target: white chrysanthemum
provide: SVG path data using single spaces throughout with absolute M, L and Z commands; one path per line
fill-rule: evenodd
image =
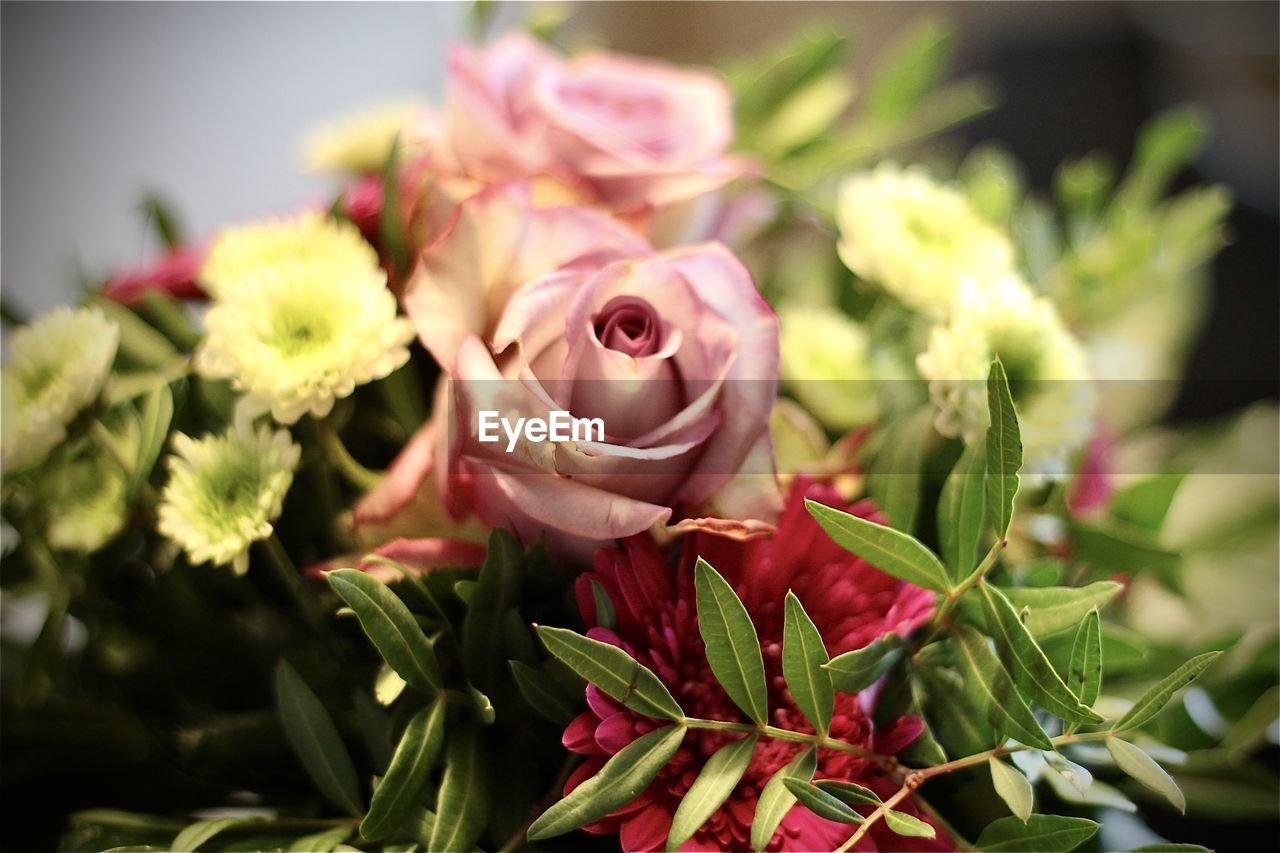
M 96 308 L 72 309 L 60 306 L 13 333 L 10 343 L 9 359 L 0 376 L 0 466 L 7 472 L 41 462 L 66 436 L 66 426 L 100 394 L 117 351 L 119 327 Z
M 397 316 L 397 301 L 386 285 L 386 274 L 371 257 L 362 266 L 350 258 L 334 263 L 333 253 L 321 245 L 315 255 L 285 258 L 237 275 L 234 287 L 219 291 L 205 317 L 206 337 L 196 356 L 196 368 L 205 376 L 228 379 L 258 407 L 270 410 L 278 422 L 292 424 L 308 412 L 321 417 L 329 412 L 335 400 L 348 396 L 359 385 L 384 377 L 408 361 L 407 345 L 414 333 L 407 319 Z
M 998 355 L 1006 371 L 1018 413 L 1028 473 L 1056 474 L 1064 472 L 1067 455 L 1084 444 L 1092 429 L 1093 399 L 1084 351 L 1049 300 L 1035 295 L 1020 279 L 1009 277 L 981 286 L 965 284 L 949 321 L 932 329 L 927 350 L 917 358 L 917 368 L 930 383 L 930 394 L 940 409 L 936 424 L 942 435 L 962 436 L 967 443 L 980 440 L 989 422 L 986 382 L 992 360 Z
M 371 172 L 381 169 L 386 162 L 393 144 L 400 135 L 415 124 L 427 108 L 424 104 L 414 101 L 405 101 L 384 104 L 337 120 L 309 132 L 302 142 L 303 156 L 308 170 L 323 172 Z
M 912 166 L 904 169 L 893 163 L 881 163 L 876 169 L 851 175 L 840 185 L 836 215 L 840 233 L 839 254 L 846 265 L 857 275 L 879 285 L 910 307 L 934 317 L 944 317 L 956 300 L 962 281 L 973 281 L 981 284 L 1011 274 L 1014 268 L 1014 249 L 1008 236 L 982 218 L 960 191 L 933 181 L 922 167 Z
M 174 455 L 169 457 L 170 478 L 164 489 L 158 510 L 158 531 L 184 549 L 193 563 L 231 564 L 237 573 L 244 573 L 248 564 L 248 550 L 251 544 L 272 534 L 272 522 L 279 516 L 301 454 L 286 430 L 275 431 L 264 424 L 255 430 L 245 425 L 219 435 L 209 435 L 197 440 L 178 432 L 173 439 Z
M 844 430 L 873 421 L 878 413 L 878 389 L 869 356 L 869 338 L 863 327 L 848 318 L 837 309 L 794 305 L 781 307 L 780 313 L 782 371 L 785 384 L 803 406 L 827 427 Z
M 378 268 L 377 252 L 362 236 L 357 228 L 349 222 L 341 222 L 315 211 L 291 218 L 248 224 L 224 230 L 213 243 L 199 273 L 200 284 L 213 296 L 229 298 L 243 286 L 255 286 L 257 274 L 267 268 L 304 260 L 335 270 L 342 269 L 368 270 Z

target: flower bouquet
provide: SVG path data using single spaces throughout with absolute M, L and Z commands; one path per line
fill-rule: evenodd
M 1169 187 L 1204 142 L 1205 124 L 1192 108 L 1170 110 L 1146 125 L 1124 170 L 1095 155 L 1062 164 L 1050 196 L 1028 191 L 1012 156 L 993 145 L 958 154 L 933 138 L 992 105 L 980 80 L 946 81 L 947 35 L 931 24 L 908 31 L 855 87 L 844 66 L 845 38 L 807 30 L 768 55 L 710 71 L 599 51 L 565 54 L 547 27 L 449 51 L 447 98 L 437 110 L 395 104 L 315 133 L 305 160 L 342 180 L 324 202 L 188 241 L 162 205 L 150 208 L 167 253 L 10 332 L 3 376 L 4 775 L 35 821 L 20 845 L 76 850 L 938 850 L 1203 849 L 1165 838 L 1230 845 L 1230 828 L 1214 819 L 1275 820 L 1276 620 L 1209 612 L 1203 573 L 1275 563 L 1275 479 L 1243 459 L 1275 437 L 1273 409 L 1181 433 L 1162 426 L 1231 203 L 1222 186 Z

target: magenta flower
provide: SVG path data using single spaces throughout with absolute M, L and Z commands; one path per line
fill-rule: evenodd
M 620 646 L 660 677 L 689 716 L 731 721 L 746 721 L 712 676 L 698 629 L 692 575 L 694 556 L 704 556 L 734 586 L 755 623 L 764 654 L 772 724 L 803 732 L 813 731 L 788 694 L 781 671 L 784 596 L 789 588 L 799 597 L 833 655 L 857 649 L 888 633 L 907 634 L 931 615 L 934 594 L 892 578 L 835 545 L 804 510 L 804 497 L 846 509 L 862 517 L 881 520 L 869 500 L 847 507 L 833 488 L 805 480 L 795 481 L 775 535 L 740 542 L 704 533 L 690 537 L 681 567 L 674 574 L 650 537 L 635 537 L 598 552 L 594 571 L 578 578 L 577 600 L 591 637 Z M 624 850 L 662 850 L 677 806 L 707 759 L 733 735 L 690 729 L 678 754 L 638 799 L 585 830 L 595 833 L 618 833 Z M 760 792 L 769 778 L 803 748 L 787 741 L 761 739 L 746 773 L 729 799 L 682 849 L 689 850 L 749 850 L 750 827 Z M 570 723 L 563 736 L 565 747 L 588 757 L 566 783 L 566 793 L 597 772 L 610 756 L 660 723 L 631 712 L 590 685 L 586 690 L 589 710 Z M 831 736 L 882 754 L 894 754 L 921 734 L 920 719 L 905 716 L 886 727 L 875 727 L 869 714 L 874 688 L 857 695 L 837 693 Z M 855 828 L 821 818 L 797 805 L 787 814 L 767 849 L 795 851 L 831 850 L 848 838 Z M 820 750 L 816 778 L 855 781 L 887 797 L 898 788 L 874 763 L 842 751 Z M 936 840 L 899 838 L 880 822 L 860 843 L 861 850 L 950 850 L 953 844 L 940 828 Z M 598 582 L 608 594 L 616 613 L 616 630 L 599 627 L 590 582 Z M 900 807 L 917 814 L 909 799 Z

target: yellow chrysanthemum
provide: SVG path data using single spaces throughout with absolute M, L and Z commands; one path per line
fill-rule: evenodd
M 953 304 L 964 280 L 981 284 L 1013 273 L 1014 251 L 1008 236 L 982 218 L 960 191 L 933 181 L 921 166 L 902 167 L 885 162 L 873 170 L 848 176 L 840 186 L 836 215 L 840 233 L 839 254 L 846 265 L 859 276 L 881 286 L 905 304 L 932 317 L 944 317 Z
M 948 322 L 932 329 L 927 350 L 917 358 L 917 368 L 930 383 L 930 393 L 940 410 L 935 424 L 943 435 L 962 436 L 967 443 L 981 439 L 989 420 L 985 380 L 994 357 L 999 356 L 1005 368 L 1019 416 L 1025 459 L 1030 473 L 1056 474 L 1064 472 L 1067 454 L 1083 445 L 1091 432 L 1093 397 L 1084 352 L 1048 299 L 1037 296 L 1017 277 L 1008 277 L 982 286 L 964 285 Z
M 823 424 L 836 430 L 845 430 L 874 420 L 878 413 L 878 390 L 869 356 L 869 338 L 863 327 L 848 318 L 837 309 L 805 306 L 782 306 L 780 313 L 782 372 L 785 384 L 798 401 Z
M 361 173 L 379 170 L 385 164 L 394 141 L 424 113 L 426 105 L 415 101 L 404 101 L 385 104 L 344 117 L 309 132 L 302 142 L 303 156 L 308 170 L 319 172 L 350 172 Z
M 236 274 L 232 286 L 219 289 L 205 317 L 206 337 L 196 356 L 196 367 L 205 376 L 228 379 L 260 409 L 269 409 L 277 420 L 290 425 L 308 412 L 321 417 L 329 412 L 335 400 L 349 395 L 357 386 L 386 376 L 408 360 L 407 345 L 414 333 L 407 320 L 398 316 L 396 299 L 386 285 L 386 275 L 370 254 L 362 265 L 349 256 L 339 259 L 331 247 L 321 242 L 314 245 L 314 253 L 283 257 Z M 341 228 L 329 232 L 345 243 L 346 235 Z
M 244 424 L 221 435 L 209 435 L 197 440 L 180 433 L 173 437 L 173 454 L 169 459 L 170 478 L 162 494 L 158 510 L 158 531 L 184 549 L 193 563 L 231 564 L 238 574 L 247 570 L 249 545 L 272 535 L 272 523 L 279 515 L 300 457 L 300 447 L 292 442 L 288 432 L 261 425 L 255 430 Z
M 202 285 L 212 296 L 229 298 L 245 284 L 255 286 L 258 274 L 264 269 L 303 261 L 338 270 L 369 270 L 378 268 L 378 255 L 352 223 L 337 221 L 316 211 L 293 218 L 254 223 L 226 229 L 214 242 L 200 270 L 199 278 Z
M 118 326 L 96 308 L 74 309 L 59 307 L 13 333 L 10 343 L 9 359 L 0 376 L 0 465 L 6 473 L 38 463 L 66 438 L 67 425 L 99 396 L 116 354 L 119 336 Z

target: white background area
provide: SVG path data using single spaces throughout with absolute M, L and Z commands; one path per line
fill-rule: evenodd
M 413 94 L 436 103 L 442 90 L 445 46 L 462 25 L 468 8 L 460 3 L 52 3 L 6 4 L 2 10 L 0 200 L 0 283 L 5 298 L 26 313 L 78 298 L 78 267 L 94 279 L 154 256 L 157 246 L 138 212 L 138 200 L 150 189 L 168 200 L 193 237 L 207 237 L 220 225 L 283 211 L 333 192 L 333 180 L 302 173 L 297 145 L 302 134 L 318 122 L 377 102 Z

